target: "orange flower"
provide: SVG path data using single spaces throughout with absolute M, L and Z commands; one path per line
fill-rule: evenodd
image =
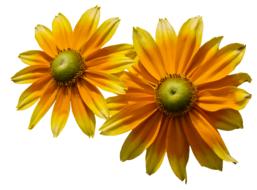
M 100 15 L 100 7 L 95 7 L 86 11 L 82 16 L 73 30 L 70 23 L 64 15 L 60 14 L 54 18 L 51 32 L 46 26 L 38 25 L 36 28 L 35 36 L 39 45 L 44 51 L 33 50 L 22 53 L 18 56 L 23 62 L 29 66 L 15 74 L 11 79 L 17 83 L 32 83 L 32 85 L 23 92 L 20 98 L 17 106 L 18 110 L 22 110 L 31 106 L 37 101 L 39 101 L 32 115 L 28 129 L 32 129 L 50 108 L 54 104 L 52 115 L 51 124 L 52 131 L 54 136 L 58 136 L 64 127 L 68 117 L 71 105 L 74 116 L 81 130 L 90 137 L 94 135 L 95 127 L 95 114 L 100 117 L 107 118 L 109 115 L 106 102 L 100 91 L 96 87 L 115 93 L 124 93 L 124 85 L 115 74 L 121 72 L 135 61 L 126 55 L 133 54 L 133 48 L 127 44 L 119 44 L 102 48 L 111 38 L 117 29 L 119 22 L 119 18 L 112 18 L 105 21 L 98 27 Z
M 247 73 L 241 73 L 229 75 L 240 62 L 245 52 L 245 45 L 236 43 L 228 45 L 220 49 L 219 47 L 222 37 L 215 37 L 200 47 L 201 43 L 203 26 L 201 17 L 194 17 L 185 22 L 177 35 L 166 19 L 160 19 L 157 28 L 155 41 L 148 32 L 140 28 L 134 28 L 133 35 L 134 46 L 139 60 L 138 64 L 134 66 L 131 71 L 123 74 L 122 78 L 127 85 L 128 89 L 125 94 L 109 98 L 108 103 L 112 117 L 107 120 L 100 129 L 103 135 L 116 135 L 132 130 L 121 148 L 120 157 L 122 161 L 133 159 L 139 155 L 146 149 L 146 170 L 149 175 L 158 170 L 166 152 L 171 167 L 178 178 L 182 180 L 187 180 L 186 167 L 189 156 L 189 146 L 201 165 L 213 169 L 222 170 L 223 161 L 237 162 L 229 153 L 217 129 L 228 130 L 242 128 L 242 119 L 238 110 L 243 109 L 252 95 L 237 87 L 244 82 L 252 80 Z

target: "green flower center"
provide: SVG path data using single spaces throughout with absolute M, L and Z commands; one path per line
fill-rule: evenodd
M 181 77 L 178 75 L 172 75 L 167 78 L 165 78 L 161 81 L 156 90 L 156 93 L 157 101 L 162 111 L 167 114 L 173 116 L 180 115 L 189 111 L 195 101 L 195 92 L 196 90 L 192 84 L 188 79 Z
M 84 66 L 83 60 L 81 56 L 78 52 L 72 50 L 68 50 L 60 53 L 56 56 L 51 65 L 51 72 L 53 76 L 56 81 L 62 84 L 67 84 L 72 82 L 75 81 L 76 78 L 82 74 L 84 69 L 83 70 Z

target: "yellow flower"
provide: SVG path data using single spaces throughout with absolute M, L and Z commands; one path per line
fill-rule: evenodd
M 124 93 L 124 85 L 116 75 L 133 63 L 133 60 L 126 55 L 133 54 L 133 46 L 126 44 L 119 44 L 102 48 L 111 38 L 117 29 L 119 22 L 119 18 L 112 18 L 105 21 L 98 27 L 100 15 L 100 7 L 95 7 L 88 10 L 83 14 L 73 30 L 70 23 L 64 15 L 59 14 L 54 18 L 51 32 L 47 27 L 40 25 L 36 26 L 35 37 L 39 45 L 44 51 L 33 50 L 22 53 L 18 56 L 23 62 L 29 66 L 15 74 L 11 79 L 17 83 L 33 83 L 21 95 L 17 106 L 18 110 L 22 110 L 31 106 L 39 100 L 32 115 L 28 129 L 32 129 L 50 108 L 54 104 L 51 121 L 51 128 L 54 136 L 58 136 L 64 127 L 68 117 L 71 103 L 72 111 L 77 123 L 82 131 L 89 136 L 93 136 L 95 129 L 95 114 L 100 117 L 107 118 L 109 114 L 106 101 L 97 87 L 115 93 Z
M 134 46 L 139 60 L 138 64 L 134 66 L 130 72 L 123 73 L 122 78 L 129 88 L 125 94 L 107 99 L 112 117 L 107 120 L 100 129 L 103 135 L 116 135 L 132 130 L 121 148 L 120 159 L 124 161 L 134 159 L 146 149 L 146 170 L 149 175 L 158 170 L 166 152 L 171 167 L 177 177 L 182 180 L 187 180 L 186 167 L 189 156 L 189 146 L 201 165 L 213 169 L 222 170 L 223 160 L 236 163 L 236 161 L 229 153 L 217 129 L 228 130 L 242 128 L 242 119 L 238 110 L 243 109 L 252 95 L 237 87 L 244 82 L 252 80 L 248 74 L 242 73 L 227 75 L 240 63 L 245 51 L 245 45 L 235 43 L 219 48 L 222 37 L 215 37 L 200 47 L 201 43 L 203 26 L 201 17 L 196 17 L 188 20 L 184 23 L 177 36 L 167 19 L 160 19 L 157 28 L 155 41 L 148 32 L 140 28 L 134 28 L 133 35 Z

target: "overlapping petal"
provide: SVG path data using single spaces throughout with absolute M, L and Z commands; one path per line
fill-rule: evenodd
M 50 65 L 50 63 L 52 59 L 52 58 L 45 53 L 45 52 L 37 50 L 30 50 L 32 51 L 27 51 L 20 54 L 19 53 L 19 57 L 25 64 L 32 65 Z

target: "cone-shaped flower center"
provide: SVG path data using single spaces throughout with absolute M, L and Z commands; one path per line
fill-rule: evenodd
M 81 56 L 78 52 L 70 50 L 69 50 L 59 53 L 53 61 L 51 65 L 51 71 L 53 76 L 55 80 L 61 83 L 67 83 L 75 79 L 81 72 L 83 68 L 83 60 Z
M 170 115 L 179 115 L 188 111 L 191 107 L 194 102 L 195 96 L 195 89 L 190 81 L 184 78 L 177 76 L 173 77 L 170 77 L 163 80 L 162 80 L 157 89 L 156 94 L 157 100 L 162 110 L 166 113 Z

